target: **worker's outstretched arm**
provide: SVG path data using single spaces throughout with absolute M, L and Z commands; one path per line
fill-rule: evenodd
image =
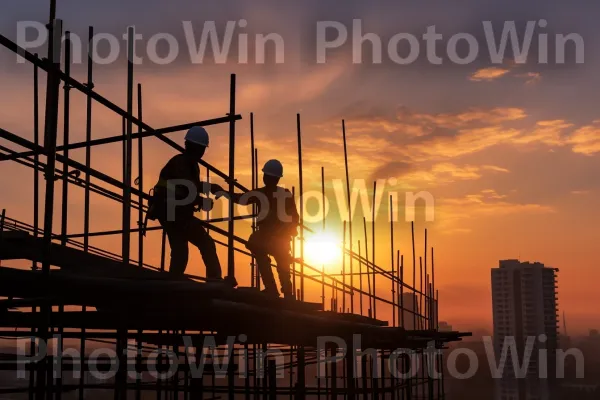
M 234 203 L 242 205 L 249 205 L 255 203 L 255 196 L 252 195 L 252 192 L 244 193 L 234 193 L 231 195 L 220 186 L 216 184 L 212 184 L 211 189 L 211 193 L 214 194 L 217 198 L 221 197 L 225 197 L 232 200 Z
M 199 195 L 209 195 L 212 191 L 213 184 L 199 180 L 197 183 Z

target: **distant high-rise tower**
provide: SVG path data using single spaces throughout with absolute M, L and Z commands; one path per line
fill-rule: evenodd
M 515 260 L 501 260 L 498 267 L 491 270 L 494 331 L 494 345 L 497 359 L 502 353 L 503 345 L 514 339 L 519 358 L 517 364 L 521 366 L 528 341 L 534 339 L 534 345 L 526 373 L 528 379 L 518 379 L 509 351 L 507 357 L 503 377 L 497 388 L 497 398 L 504 400 L 551 399 L 550 383 L 553 379 L 540 379 L 540 367 L 547 368 L 548 377 L 552 378 L 556 368 L 556 351 L 558 346 L 557 279 L 558 269 L 546 267 L 542 263 L 536 262 L 532 263 Z M 546 349 L 547 361 L 545 366 L 539 365 L 539 349 Z
M 399 296 L 399 300 L 400 304 L 403 309 L 398 311 L 399 324 L 401 327 L 403 322 L 403 327 L 408 330 L 415 330 L 420 328 L 421 322 L 419 315 L 419 299 L 417 295 L 413 293 L 405 293 L 401 296 Z

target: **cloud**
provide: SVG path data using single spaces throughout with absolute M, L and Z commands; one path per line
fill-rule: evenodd
M 490 126 L 490 127 L 459 130 L 454 137 L 438 138 L 411 146 L 414 151 L 421 157 L 428 158 L 453 158 L 477 152 L 504 142 L 509 142 L 520 135 L 521 131 L 517 129 L 507 128 L 500 126 Z
M 509 69 L 507 69 L 496 67 L 489 67 L 487 68 L 479 69 L 472 74 L 469 79 L 472 81 L 490 81 L 495 80 L 509 73 Z
M 502 172 L 506 173 L 510 172 L 508 169 L 492 165 L 485 165 L 481 168 L 488 170 L 498 172 Z
M 413 171 L 401 176 L 402 182 L 411 182 L 415 184 L 445 184 L 463 180 L 476 180 L 481 178 L 484 171 L 497 171 L 508 172 L 508 170 L 495 166 L 483 166 L 465 165 L 461 166 L 451 163 L 436 163 L 428 169 Z
M 470 108 L 462 112 L 456 113 L 432 114 L 434 115 L 422 114 L 415 115 L 417 120 L 428 122 L 447 128 L 458 128 L 467 126 L 470 124 L 497 124 L 512 121 L 521 120 L 527 116 L 524 110 L 516 107 L 498 107 L 493 109 L 474 108 Z
M 432 114 L 416 112 L 406 107 L 400 107 L 393 117 L 377 115 L 371 117 L 363 116 L 357 119 L 349 118 L 346 123 L 348 142 L 355 146 L 355 152 L 376 152 L 379 157 L 395 160 L 405 160 L 422 161 L 455 157 L 479 151 L 519 136 L 522 132 L 517 129 L 502 125 L 518 121 L 528 117 L 523 109 L 511 107 L 486 109 L 480 108 L 469 108 L 461 112 L 453 113 L 438 113 Z M 319 140 L 325 143 L 342 145 L 339 135 L 339 121 L 331 121 L 315 125 L 311 128 L 325 132 Z
M 566 139 L 566 143 L 571 144 L 573 152 L 586 155 L 592 155 L 600 151 L 600 127 L 599 125 L 600 121 L 593 121 L 595 122 L 591 125 L 584 126 L 576 130 Z
M 369 118 L 365 116 L 346 120 L 346 129 L 350 165 L 360 165 L 362 170 L 373 179 L 399 177 L 405 185 L 412 187 L 417 184 L 443 184 L 463 180 L 479 179 L 485 171 L 500 173 L 510 172 L 505 168 L 495 165 L 460 165 L 446 160 L 479 151 L 519 136 L 522 132 L 518 129 L 502 127 L 502 122 L 511 122 L 526 118 L 525 112 L 518 108 L 494 108 L 487 110 L 479 108 L 470 108 L 462 112 L 429 114 L 416 112 L 401 106 L 393 117 L 376 116 Z M 341 151 L 343 146 L 339 121 L 329 121 L 311 126 L 309 130 L 321 132 L 318 138 L 318 148 L 311 149 L 311 153 L 322 155 L 320 150 L 333 151 Z
M 472 213 L 491 215 L 504 215 L 522 212 L 540 212 L 545 213 L 554 211 L 553 207 L 532 203 L 526 204 L 512 203 L 508 201 L 493 201 L 496 200 L 505 199 L 506 195 L 499 195 L 495 192 L 489 193 L 480 192 L 480 193 L 464 195 L 465 197 L 440 199 L 439 203 L 443 205 L 467 207 L 473 207 L 468 210 Z
M 372 175 L 373 180 L 377 179 L 396 178 L 401 177 L 399 178 L 404 179 L 410 172 L 414 166 L 410 163 L 398 161 L 392 161 L 394 162 L 387 163 L 378 168 Z
M 346 123 L 347 131 L 352 134 L 381 132 L 389 134 L 393 133 L 411 137 L 436 136 L 449 136 L 453 134 L 452 130 L 476 125 L 483 126 L 521 120 L 528 116 L 523 109 L 515 107 L 503 107 L 487 108 L 472 107 L 460 112 L 450 113 L 423 113 L 417 112 L 405 106 L 400 106 L 392 116 L 384 115 L 366 115 L 362 113 L 358 113 L 350 117 L 346 114 Z M 338 127 L 339 121 L 329 121 L 315 127 L 322 129 L 329 129 L 333 126 Z
M 439 163 L 433 165 L 431 168 L 414 171 L 401 176 L 402 183 L 409 184 L 411 187 L 427 185 L 437 185 L 450 183 L 461 180 L 475 180 L 481 178 L 480 168 L 479 167 L 467 165 L 462 167 L 451 163 Z
M 476 71 L 469 76 L 469 80 L 477 82 L 491 82 L 503 77 L 508 76 L 516 78 L 525 79 L 525 85 L 532 85 L 540 82 L 542 78 L 541 73 L 537 72 L 511 73 L 512 69 L 517 69 L 520 65 L 512 64 L 507 67 L 509 68 L 489 67 L 480 69 Z
M 418 190 L 428 187 L 428 188 L 437 187 L 454 183 L 461 181 L 473 181 L 478 180 L 484 177 L 485 173 L 505 173 L 510 172 L 506 169 L 501 167 L 490 165 L 459 165 L 447 162 L 437 163 L 428 166 L 397 161 L 393 161 L 384 164 L 374 170 L 368 180 L 373 181 L 379 179 L 388 179 L 392 178 L 397 181 L 388 181 L 388 185 L 394 186 L 398 189 L 407 190 Z
M 509 194 L 500 194 L 494 189 L 485 189 L 478 192 L 469 194 L 459 197 L 449 197 L 436 199 L 436 221 L 441 232 L 445 234 L 456 233 L 468 233 L 471 229 L 466 221 L 473 221 L 480 218 L 491 217 L 499 217 L 517 214 L 544 214 L 556 212 L 555 208 L 548 205 L 536 203 L 523 203 L 511 201 Z
M 378 156 L 391 162 L 399 160 L 421 163 L 427 161 L 435 161 L 439 162 L 476 153 L 498 145 L 529 146 L 541 145 L 551 147 L 569 147 L 575 153 L 590 155 L 600 152 L 600 121 L 578 127 L 571 121 L 560 119 L 534 121 L 532 125 L 527 122 L 528 114 L 524 109 L 516 107 L 470 108 L 455 113 L 430 113 L 418 112 L 402 105 L 393 115 L 375 115 L 369 116 L 362 114 L 357 118 L 347 117 L 346 122 L 348 140 L 358 145 L 354 152 L 376 152 Z M 326 133 L 318 140 L 332 144 L 337 143 L 341 146 L 340 138 L 330 139 L 329 133 L 334 127 L 338 130 L 339 122 L 315 124 L 314 128 Z
M 563 138 L 566 129 L 570 128 L 574 125 L 563 120 L 547 120 L 545 121 L 537 121 L 534 128 L 528 131 L 523 135 L 515 139 L 514 143 L 519 144 L 542 143 L 551 146 L 562 146 L 566 143 Z
M 488 197 L 488 198 L 493 199 L 503 199 L 509 196 L 505 195 L 501 195 L 496 192 L 496 190 L 492 189 L 485 189 L 480 192 Z
M 525 83 L 526 85 L 530 85 L 538 83 L 541 81 L 542 77 L 541 73 L 535 72 L 527 72 L 529 73 L 525 73 L 517 75 L 517 77 L 526 79 Z

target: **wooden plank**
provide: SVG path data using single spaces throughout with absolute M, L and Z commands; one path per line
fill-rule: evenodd
M 231 288 L 223 284 L 210 284 L 181 279 L 140 280 L 136 279 L 123 279 L 111 277 L 86 276 L 65 271 L 51 271 L 48 280 L 48 287 L 40 278 L 40 272 L 8 268 L 0 268 L 0 296 L 25 298 L 38 296 L 45 289 L 49 296 L 60 297 L 71 304 L 110 307 L 171 309 L 193 305 L 198 306 L 207 301 L 214 299 L 221 299 L 233 302 L 248 304 L 274 310 L 290 310 L 298 312 L 313 312 L 320 309 L 321 304 L 275 299 L 256 293 Z
M 51 264 L 60 268 L 68 273 L 81 275 L 81 279 L 92 277 L 96 279 L 118 278 L 138 280 L 134 283 L 130 282 L 104 281 L 105 285 L 133 285 L 127 290 L 137 290 L 149 295 L 154 291 L 164 292 L 168 291 L 181 290 L 183 284 L 193 285 L 194 290 L 202 290 L 202 283 L 195 282 L 187 278 L 175 280 L 169 275 L 134 265 L 125 266 L 121 263 L 107 258 L 87 253 L 80 250 L 56 244 L 53 244 L 50 254 Z M 322 304 L 294 301 L 283 299 L 274 299 L 250 288 L 242 288 L 228 291 L 226 296 L 228 299 L 282 309 L 293 309 L 299 311 L 316 311 L 322 309 Z M 25 259 L 33 261 L 41 261 L 43 246 L 42 240 L 26 235 L 19 234 L 7 237 L 0 244 L 1 259 Z M 157 283 L 150 284 L 147 280 L 157 280 Z M 192 286 L 183 286 L 191 290 Z M 64 279 L 71 279 L 66 275 Z M 211 293 L 216 294 L 211 289 Z
M 298 311 L 312 312 L 313 311 L 319 311 L 323 309 L 322 303 L 316 303 L 285 299 L 281 297 L 275 298 L 269 295 L 262 293 L 257 287 L 238 287 L 231 295 L 231 299 L 237 299 L 241 300 L 245 299 L 248 303 L 251 298 L 253 304 L 259 304 L 265 307 L 286 309 Z
M 351 340 L 354 334 L 361 335 L 362 347 L 385 348 L 397 348 L 401 346 L 425 347 L 430 339 L 441 342 L 459 339 L 453 334 L 443 334 L 433 331 L 422 331 L 412 332 L 399 328 L 385 327 L 374 325 L 372 320 L 357 321 L 347 317 L 333 319 L 329 313 L 288 308 L 285 301 L 268 303 L 254 302 L 247 297 L 239 294 L 245 292 L 217 285 L 180 281 L 140 281 L 123 279 L 87 277 L 52 271 L 46 281 L 40 279 L 40 272 L 4 268 L 0 268 L 0 296 L 31 298 L 39 296 L 40 288 L 45 288 L 48 296 L 60 298 L 67 304 L 98 306 L 104 312 L 78 313 L 69 312 L 52 314 L 52 323 L 68 328 L 111 329 L 122 327 L 129 329 L 160 330 L 211 331 L 227 336 L 246 335 L 249 342 L 260 343 L 266 342 L 293 345 L 316 346 L 318 337 L 335 336 Z M 1 323 L 6 327 L 28 327 L 38 316 L 21 313 L 2 312 Z
M 335 319 L 343 321 L 360 323 L 384 327 L 388 326 L 390 324 L 386 321 L 380 320 L 359 315 L 358 314 L 342 313 L 328 311 L 323 313 L 329 318 Z
M 104 257 L 88 253 L 81 250 L 53 243 L 51 247 L 50 255 L 50 264 L 57 267 L 75 272 L 85 273 L 86 275 L 107 276 L 107 275 L 114 276 L 134 278 L 146 278 L 159 277 L 159 272 L 133 265 L 125 266 L 121 263 Z M 40 238 L 35 238 L 30 235 L 24 235 L 20 233 L 7 232 L 0 243 L 0 259 L 4 260 L 21 259 L 42 262 L 43 246 L 43 240 Z
M 245 335 L 249 344 L 265 342 L 284 345 L 300 345 L 313 347 L 317 346 L 319 337 L 330 336 L 340 337 L 351 343 L 353 334 L 360 335 L 362 347 L 384 349 L 411 348 L 426 348 L 431 339 L 424 338 L 417 340 L 402 334 L 397 328 L 365 327 L 358 324 L 348 326 L 344 326 L 321 319 L 308 318 L 304 315 L 291 317 L 278 315 L 274 313 L 268 314 L 268 309 L 255 313 L 243 308 L 228 308 L 218 304 L 214 304 L 205 309 L 174 313 L 135 313 L 119 315 L 89 311 L 85 313 L 77 312 L 66 312 L 52 315 L 52 321 L 66 329 L 73 328 L 80 329 L 83 325 L 86 329 L 113 330 L 118 326 L 123 326 L 132 331 L 139 329 L 154 331 L 161 330 L 216 331 L 221 344 L 226 337 Z M 2 324 L 14 328 L 25 328 L 33 326 L 39 322 L 40 313 L 20 312 L 1 313 Z M 268 329 L 265 326 L 265 319 L 260 317 L 269 317 Z M 440 342 L 453 341 L 449 339 Z

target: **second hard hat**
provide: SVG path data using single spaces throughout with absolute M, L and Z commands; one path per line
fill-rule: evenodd
M 266 162 L 262 170 L 265 175 L 267 175 L 281 178 L 282 176 L 283 178 L 283 167 L 280 161 L 273 159 Z
M 205 128 L 199 126 L 195 126 L 190 128 L 186 134 L 185 140 L 208 148 L 209 142 L 209 137 L 208 133 Z

